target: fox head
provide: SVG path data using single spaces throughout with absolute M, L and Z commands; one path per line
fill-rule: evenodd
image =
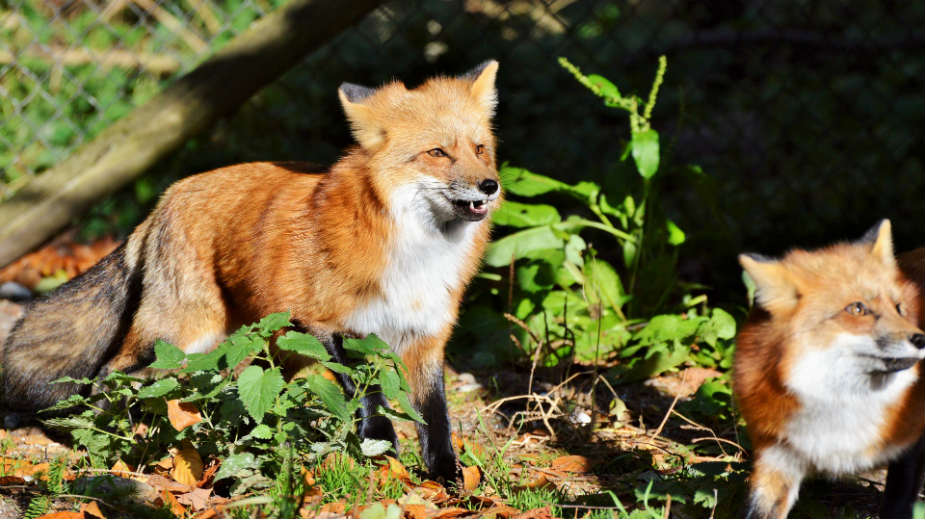
M 837 244 L 817 251 L 793 250 L 778 261 L 746 253 L 739 257 L 740 263 L 755 283 L 757 304 L 770 314 L 771 323 L 785 340 L 783 363 L 793 365 L 799 357 L 817 359 L 816 365 L 806 365 L 811 377 L 823 378 L 830 371 L 844 377 L 853 374 L 884 375 L 908 369 L 925 357 L 925 338 L 920 321 L 922 300 L 919 284 L 908 279 L 899 269 L 894 256 L 890 220 L 883 220 L 857 242 Z
M 495 161 L 495 141 L 491 125 L 497 98 L 494 84 L 499 62 L 490 59 L 468 73 L 458 77 L 435 77 L 413 89 L 408 89 L 400 82 L 393 82 L 376 89 L 345 83 L 339 88 L 339 97 L 357 142 L 367 156 L 371 171 L 378 172 L 374 181 L 380 191 L 390 198 L 398 189 L 413 204 L 423 205 L 439 225 L 454 220 L 477 221 L 484 219 L 500 202 L 500 182 Z

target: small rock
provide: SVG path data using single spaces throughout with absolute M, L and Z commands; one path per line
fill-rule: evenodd
M 8 281 L 0 285 L 0 299 L 5 299 L 15 301 L 25 301 L 32 298 L 32 292 L 24 286 L 16 282 Z

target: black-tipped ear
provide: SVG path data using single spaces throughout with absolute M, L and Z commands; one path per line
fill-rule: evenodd
M 889 219 L 882 219 L 877 223 L 865 232 L 865 233 L 857 242 L 864 243 L 874 243 L 878 238 L 880 234 L 881 227 L 885 224 L 889 224 Z
M 761 263 L 775 262 L 778 260 L 769 256 L 756 253 L 744 252 L 746 253 L 741 253 L 741 255 L 756 262 Z
M 339 90 L 344 93 L 346 99 L 352 103 L 357 103 L 362 101 L 373 94 L 376 89 L 371 88 L 355 84 L 345 82 L 340 85 Z
M 482 62 L 472 69 L 465 73 L 457 77 L 465 80 L 473 81 L 478 78 L 487 67 L 492 64 L 497 62 L 497 60 L 491 59 Z

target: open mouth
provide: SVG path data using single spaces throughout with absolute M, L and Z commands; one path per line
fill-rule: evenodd
M 483 219 L 487 214 L 488 209 L 487 200 L 483 199 L 475 200 L 467 200 L 458 199 L 454 200 L 451 200 L 456 214 L 465 220 L 476 221 Z
M 884 372 L 893 372 L 907 369 L 913 366 L 920 361 L 918 357 L 891 357 L 867 356 L 876 359 L 882 362 L 884 366 Z

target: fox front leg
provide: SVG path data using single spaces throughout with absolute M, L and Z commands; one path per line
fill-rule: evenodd
M 453 447 L 451 435 L 451 424 L 447 407 L 443 369 L 443 346 L 445 342 L 434 338 L 419 341 L 402 352 L 402 358 L 408 372 L 412 403 L 426 422 L 416 425 L 424 461 L 432 475 L 448 482 L 461 481 L 462 474 L 460 465 Z
M 924 435 L 898 459 L 890 463 L 880 513 L 880 518 L 911 518 L 913 513 L 913 505 L 922 486 L 925 475 L 925 435 Z
M 396 456 L 399 448 L 397 436 L 391 421 L 386 417 L 378 413 L 378 407 L 389 408 L 387 401 L 378 385 L 370 385 L 366 393 L 361 399 L 361 408 L 357 411 L 361 420 L 358 430 L 359 437 L 380 440 L 385 440 L 391 442 Z M 350 365 L 343 347 L 343 338 L 339 333 L 329 335 L 317 335 L 327 351 L 338 364 Z M 336 373 L 337 378 L 348 397 L 355 395 L 356 388 L 350 377 L 345 374 Z
M 753 472 L 750 477 L 750 488 L 747 518 L 786 518 L 797 498 L 801 482 L 805 473 L 806 469 L 800 458 L 782 445 L 773 445 L 756 450 Z

